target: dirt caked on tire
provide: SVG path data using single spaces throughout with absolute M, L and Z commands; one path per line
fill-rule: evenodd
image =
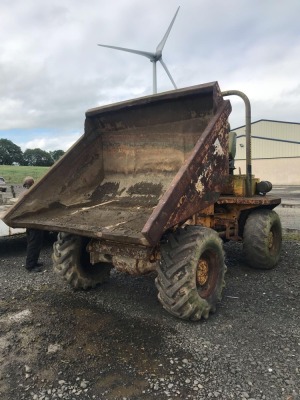
M 52 256 L 54 271 L 63 277 L 74 289 L 87 289 L 92 288 L 99 284 L 106 282 L 109 278 L 110 272 L 112 265 L 108 263 L 101 263 L 93 265 L 90 262 L 89 255 L 85 248 L 89 239 L 71 234 L 60 232 L 56 241 L 53 246 L 53 252 Z
M 217 304 L 221 300 L 223 288 L 225 287 L 224 277 L 226 270 L 222 242 L 217 233 L 213 230 L 208 228 L 196 226 L 187 226 L 169 234 L 166 242 L 161 244 L 161 259 L 156 280 L 156 285 L 159 292 L 158 297 L 160 302 L 167 311 L 178 318 L 195 321 L 199 320 L 203 317 L 208 318 L 210 312 L 214 312 Z
M 282 231 L 280 219 L 278 215 L 275 211 L 267 209 L 261 209 L 252 212 L 247 219 L 245 224 L 243 238 L 243 251 L 245 259 L 249 266 L 259 269 L 271 269 L 277 264 L 279 260 L 282 242 Z

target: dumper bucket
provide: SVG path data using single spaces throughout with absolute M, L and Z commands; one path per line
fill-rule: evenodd
M 163 93 L 93 109 L 86 112 L 85 131 L 83 135 L 48 172 L 3 218 L 4 222 L 13 227 L 26 227 L 45 230 L 68 232 L 94 238 L 152 246 L 156 244 L 166 230 L 187 220 L 201 210 L 217 200 L 228 175 L 228 116 L 231 110 L 230 102 L 222 97 L 217 82 L 206 84 Z

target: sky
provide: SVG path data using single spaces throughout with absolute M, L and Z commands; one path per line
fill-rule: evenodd
M 60 149 L 66 150 L 83 134 L 85 113 L 88 109 L 152 94 L 152 65 L 147 58 L 136 55 L 97 46 L 98 43 L 124 47 L 153 52 L 164 35 L 178 7 L 180 9 L 163 51 L 163 58 L 178 88 L 182 88 L 218 80 L 221 90 L 240 90 L 249 97 L 252 109 L 252 121 L 267 119 L 300 123 L 300 0 L 294 0 L 170 0 L 166 1 L 158 0 L 51 0 L 47 1 L 25 0 L 0 0 L 0 138 L 10 139 L 24 151 L 28 148 L 40 148 L 47 151 Z M 231 97 L 233 110 L 230 119 L 231 129 L 245 124 L 244 103 L 237 97 Z M 158 92 L 173 90 L 173 86 L 161 65 L 157 64 Z

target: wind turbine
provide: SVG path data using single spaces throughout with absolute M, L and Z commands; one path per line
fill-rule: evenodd
M 157 47 L 155 52 L 149 52 L 131 49 L 121 47 L 99 44 L 98 46 L 115 49 L 140 55 L 147 57 L 153 64 L 153 93 L 157 93 L 157 77 L 156 64 L 158 60 L 165 70 L 175 89 L 178 89 L 167 67 L 162 58 L 162 52 L 166 42 L 175 20 L 180 8 L 179 6 L 165 34 L 160 42 Z

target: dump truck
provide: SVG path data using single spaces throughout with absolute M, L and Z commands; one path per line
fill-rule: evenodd
M 112 268 L 134 275 L 144 274 L 155 271 L 159 301 L 167 311 L 178 318 L 196 321 L 208 317 L 222 297 L 226 267 L 224 258 L 223 241 L 243 242 L 243 251 L 246 262 L 252 267 L 270 269 L 277 264 L 280 254 L 282 236 L 280 219 L 273 209 L 282 201 L 267 194 L 272 184 L 254 177 L 251 170 L 251 158 L 247 157 L 246 174 L 235 174 L 234 161 L 235 141 L 228 122 L 232 103 L 225 97 L 238 92 L 221 92 L 217 81 L 91 109 L 86 112 L 84 134 L 49 171 L 4 217 L 5 224 L 15 227 L 24 227 L 59 232 L 53 247 L 53 269 L 75 289 L 89 289 L 108 280 Z M 252 142 L 247 133 L 247 144 Z

